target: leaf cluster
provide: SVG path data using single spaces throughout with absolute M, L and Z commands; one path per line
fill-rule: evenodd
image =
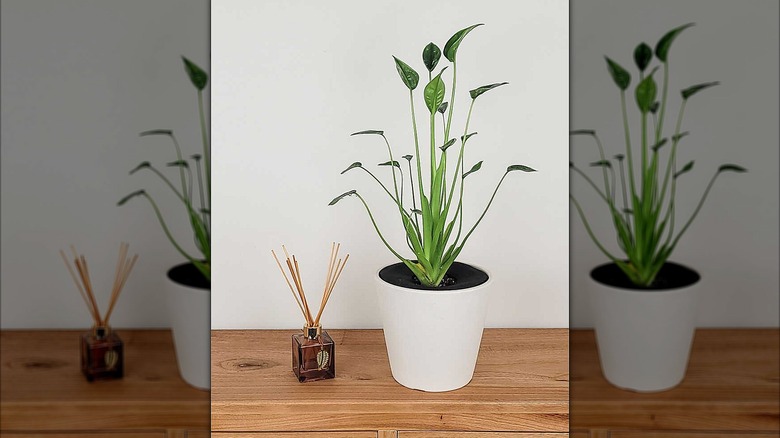
M 477 132 L 469 132 L 469 123 L 476 99 L 488 91 L 507 84 L 503 82 L 481 86 L 469 91 L 470 103 L 463 133 L 460 137 L 451 135 L 451 124 L 455 105 L 458 49 L 466 36 L 482 24 L 476 24 L 460 30 L 450 37 L 442 50 L 433 41 L 422 49 L 422 61 L 428 75 L 428 83 L 423 87 L 422 95 L 427 111 L 429 130 L 427 160 L 430 164 L 430 170 L 423 169 L 421 156 L 424 140 L 420 139 L 415 110 L 415 92 L 420 83 L 420 74 L 407 63 L 394 56 L 395 67 L 409 95 L 415 153 L 402 156 L 406 166 L 394 158 L 393 150 L 383 130 L 367 130 L 356 132 L 351 135 L 371 135 L 381 137 L 387 149 L 389 160 L 378 165 L 390 169 L 393 186 L 388 186 L 360 162 L 353 162 L 341 174 L 358 168 L 367 174 L 379 185 L 394 204 L 406 236 L 406 243 L 414 257 L 404 257 L 389 244 L 380 230 L 366 201 L 356 190 L 350 190 L 333 199 L 329 205 L 333 205 L 347 197 L 355 196 L 361 201 L 380 239 L 389 250 L 410 269 L 423 285 L 431 287 L 439 286 L 448 270 L 461 252 L 465 244 L 489 209 L 502 183 L 508 174 L 515 171 L 532 172 L 536 170 L 524 165 L 511 165 L 505 170 L 477 221 L 467 231 L 463 226 L 463 191 L 466 178 L 480 170 L 483 162 L 479 161 L 466 170 L 464 154 L 467 143 Z M 451 148 L 460 142 L 454 167 L 448 173 L 448 155 L 452 154 Z M 450 99 L 445 102 L 447 85 L 443 73 L 451 66 Z M 433 75 L 443 56 L 450 63 Z M 406 184 L 411 196 L 411 207 L 404 193 Z
M 679 142 L 689 134 L 681 131 L 684 112 L 689 99 L 700 92 L 718 84 L 718 82 L 706 82 L 690 86 L 680 91 L 681 103 L 674 131 L 669 135 L 664 135 L 664 124 L 668 97 L 669 69 L 669 55 L 672 44 L 679 35 L 694 24 L 689 23 L 671 30 L 662 36 L 653 50 L 645 43 L 638 44 L 633 53 L 633 58 L 638 74 L 638 82 L 634 89 L 634 97 L 639 116 L 639 138 L 632 138 L 626 106 L 626 91 L 630 91 L 632 77 L 628 70 L 612 59 L 605 57 L 608 73 L 619 90 L 625 139 L 625 154 L 617 154 L 608 160 L 600 139 L 594 130 L 574 130 L 569 134 L 592 137 L 600 155 L 590 166 L 600 168 L 604 184 L 598 184 L 572 162 L 570 168 L 596 191 L 607 208 L 616 232 L 617 242 L 624 257 L 614 256 L 595 235 L 577 199 L 572 194 L 570 198 L 590 237 L 602 252 L 623 271 L 636 286 L 647 287 L 653 285 L 658 273 L 698 214 L 716 179 L 723 172 L 745 172 L 744 167 L 726 163 L 716 170 L 691 215 L 679 230 L 675 230 L 676 186 L 679 177 L 693 169 L 694 160 L 679 166 L 677 158 Z M 660 91 L 654 75 L 660 68 L 663 74 Z M 654 60 L 657 64 L 646 74 Z M 620 199 L 616 191 L 620 184 Z M 638 146 L 635 151 L 632 147 L 632 142 Z
M 177 169 L 179 180 L 176 185 L 160 170 L 149 162 L 144 161 L 130 171 L 131 175 L 142 170 L 152 172 L 165 183 L 168 188 L 174 193 L 186 212 L 196 248 L 200 254 L 196 257 L 184 250 L 172 233 L 158 205 L 150 194 L 143 189 L 132 192 L 118 202 L 119 207 L 135 197 L 145 198 L 152 208 L 167 238 L 178 252 L 197 268 L 209 282 L 211 277 L 210 265 L 211 222 L 210 159 L 210 149 L 206 126 L 202 92 L 208 82 L 208 73 L 186 58 L 182 57 L 186 73 L 197 92 L 202 142 L 202 154 L 194 154 L 185 159 L 178 141 L 171 129 L 155 129 L 142 132 L 139 136 L 164 136 L 169 138 L 175 150 L 175 160 L 167 163 L 165 167 Z M 197 192 L 197 201 L 194 197 Z

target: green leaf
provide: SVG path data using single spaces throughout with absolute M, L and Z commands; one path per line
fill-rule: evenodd
M 676 172 L 673 176 L 675 179 L 679 176 L 689 171 L 693 168 L 694 162 L 695 161 L 690 161 L 680 170 Z
M 439 106 L 443 103 L 445 92 L 445 86 L 444 81 L 440 78 L 443 71 L 434 77 L 426 86 L 424 90 L 424 100 L 431 114 L 435 114 Z
M 659 108 L 660 104 L 660 102 L 659 101 L 655 101 L 650 107 L 650 111 L 652 114 L 656 114 Z
M 631 80 L 630 74 L 623 68 L 618 64 L 609 58 L 605 57 L 608 66 L 608 70 L 614 81 L 617 86 L 622 90 L 626 90 L 630 84 Z
M 634 53 L 634 59 L 636 64 L 640 71 L 644 71 L 649 64 L 652 58 L 653 54 L 652 49 L 645 43 L 643 42 L 635 48 Z
M 663 62 L 667 62 L 668 54 L 672 43 L 677 36 L 684 30 L 694 25 L 694 23 L 688 23 L 672 30 L 667 33 L 661 38 L 657 44 L 655 49 L 655 53 L 659 60 Z
M 398 161 L 393 160 L 391 163 L 391 161 L 387 161 L 382 163 L 379 163 L 378 166 L 388 166 L 392 165 L 392 166 L 400 168 L 400 165 Z
M 166 164 L 166 166 L 171 167 L 181 167 L 188 168 L 189 166 L 188 162 L 183 160 L 175 160 L 177 161 L 170 162 Z
M 657 87 L 652 76 L 648 76 L 637 86 L 635 94 L 637 103 L 640 110 L 643 114 L 649 112 L 651 105 L 655 100 Z
M 683 99 L 687 99 L 700 91 L 720 84 L 716 81 L 714 82 L 710 82 L 694 85 L 680 91 Z
M 484 24 L 482 23 L 476 24 L 463 29 L 455 33 L 447 42 L 444 47 L 443 51 L 446 58 L 451 62 L 455 62 L 456 56 L 457 51 L 460 44 L 466 35 L 475 28 Z
M 500 86 L 508 84 L 508 82 L 503 82 L 501 83 L 495 83 L 479 87 L 475 89 L 469 91 L 470 97 L 473 99 L 475 99 L 480 95 L 490 90 Z
M 446 142 L 444 145 L 440 146 L 440 148 L 442 151 L 446 151 L 446 149 L 453 145 L 453 144 L 458 140 L 453 138 Z
M 411 209 L 410 211 L 414 214 L 421 215 L 423 214 L 421 210 L 417 209 Z
M 142 169 L 151 167 L 151 166 L 150 162 L 146 161 L 145 161 L 141 163 L 129 172 L 130 176 L 131 175 L 138 171 Z
M 679 134 L 672 136 L 672 140 L 673 142 L 677 142 L 684 137 L 690 134 L 688 133 L 690 132 L 686 131 Z
M 182 61 L 183 59 L 185 69 L 193 85 L 199 90 L 203 90 L 208 82 L 208 74 L 195 64 L 185 57 L 182 56 Z
M 338 196 L 331 201 L 328 205 L 330 206 L 334 205 L 340 201 L 342 199 L 348 196 L 351 196 L 357 194 L 356 190 L 351 190 L 349 191 L 344 193 Z
M 398 72 L 403 82 L 409 90 L 413 90 L 417 87 L 419 80 L 419 76 L 417 72 L 408 65 L 394 56 L 393 56 L 396 66 Z
M 477 171 L 481 168 L 483 161 L 480 161 L 474 165 L 471 169 L 463 174 L 464 175 L 461 177 L 465 179 L 468 175 Z
M 402 158 L 407 160 L 408 161 L 412 161 L 410 160 L 414 157 L 411 155 L 405 155 L 403 156 L 402 157 Z
M 348 167 L 339 174 L 343 174 L 352 169 L 362 167 L 362 163 L 358 162 L 354 162 Z
M 422 56 L 423 62 L 429 72 L 432 72 L 438 63 L 441 56 L 441 52 L 438 46 L 432 42 L 423 48 Z
M 601 160 L 594 162 L 590 163 L 590 166 L 593 167 L 604 167 L 611 168 L 611 162 L 607 160 Z
M 448 102 L 444 102 L 438 107 L 437 111 L 442 114 L 444 114 L 445 113 L 448 106 Z
M 569 135 L 591 135 L 591 136 L 595 135 L 595 130 L 581 129 L 579 130 L 574 130 L 570 131 Z
M 134 197 L 143 195 L 146 193 L 145 190 L 141 189 L 131 193 L 126 196 L 120 200 L 117 204 L 118 206 L 122 206 L 124 204 L 129 200 Z
M 461 139 L 463 143 L 467 142 L 468 140 L 468 139 L 477 134 L 477 132 L 473 132 L 461 137 Z
M 379 130 L 363 130 L 365 131 L 361 131 L 350 134 L 350 136 L 361 135 L 371 134 L 378 135 L 383 135 L 384 133 L 383 131 Z
M 654 152 L 659 150 L 662 147 L 668 142 L 668 139 L 667 138 L 663 138 L 657 143 L 650 148 L 654 151 Z
M 193 154 L 195 155 L 191 155 L 191 158 L 195 160 L 196 162 L 200 160 L 203 157 L 199 154 Z
M 202 213 L 211 215 L 209 214 L 211 213 L 210 209 L 206 208 L 200 208 L 199 211 Z
M 166 135 L 170 136 L 173 134 L 172 130 L 164 129 L 154 129 L 156 130 L 151 130 L 145 131 L 140 133 L 139 136 L 162 135 Z
M 726 171 L 731 171 L 741 173 L 747 172 L 747 169 L 744 168 L 740 166 L 732 164 L 724 164 L 724 165 L 719 166 L 718 173 Z
M 613 156 L 616 160 L 621 161 L 625 158 L 623 154 L 617 154 Z
M 516 171 L 531 172 L 535 172 L 536 170 L 524 165 L 511 165 L 507 167 L 507 173 L 509 172 Z

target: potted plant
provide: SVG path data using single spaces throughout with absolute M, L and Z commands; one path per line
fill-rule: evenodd
M 695 315 L 699 274 L 691 268 L 669 261 L 669 257 L 699 212 L 718 176 L 724 172 L 745 172 L 745 168 L 732 164 L 724 164 L 715 171 L 692 213 L 681 226 L 676 221 L 676 184 L 693 167 L 694 161 L 678 162 L 678 144 L 689 140 L 688 132 L 682 131 L 683 116 L 690 97 L 719 83 L 717 81 L 698 84 L 680 90 L 681 102 L 673 130 L 665 130 L 669 80 L 669 53 L 671 45 L 678 35 L 693 24 L 687 24 L 666 32 L 653 49 L 643 42 L 632 53 L 638 72 L 638 82 L 633 91 L 638 111 L 639 136 L 631 138 L 625 93 L 631 86 L 631 74 L 611 58 L 606 58 L 607 68 L 619 90 L 624 131 L 625 152 L 607 159 L 600 137 L 592 130 L 575 130 L 571 134 L 591 137 L 598 150 L 598 160 L 589 164 L 600 169 L 598 183 L 572 162 L 571 169 L 597 192 L 608 212 L 614 227 L 621 256 L 609 250 L 594 234 L 580 204 L 574 196 L 570 198 L 590 237 L 610 262 L 591 270 L 590 297 L 602 370 L 607 380 L 618 387 L 644 392 L 665 390 L 676 386 L 684 377 L 696 322 Z M 663 75 L 660 94 L 655 76 L 660 67 Z
M 146 198 L 157 217 L 164 233 L 173 246 L 187 261 L 170 269 L 167 273 L 167 295 L 179 371 L 184 380 L 194 387 L 207 390 L 210 386 L 210 207 L 211 203 L 210 180 L 210 150 L 203 103 L 203 91 L 208 82 L 208 75 L 199 67 L 183 56 L 184 68 L 197 91 L 202 143 L 202 154 L 194 154 L 185 159 L 177 139 L 172 130 L 158 129 L 142 132 L 140 136 L 164 136 L 170 140 L 175 150 L 175 159 L 165 165 L 177 170 L 179 180 L 174 182 L 148 161 L 143 162 L 130 171 L 130 175 L 142 170 L 151 172 L 158 176 L 175 195 L 185 211 L 199 255 L 195 256 L 185 250 L 173 236 L 154 198 L 144 189 L 128 194 L 117 203 L 121 206 L 134 197 Z
M 489 294 L 490 277 L 487 271 L 479 267 L 456 261 L 464 246 L 488 210 L 506 176 L 513 171 L 534 172 L 532 168 L 522 165 L 510 165 L 502 176 L 477 221 L 468 229 L 463 224 L 464 190 L 465 179 L 481 169 L 482 160 L 466 168 L 464 150 L 476 133 L 468 131 L 471 114 L 478 96 L 507 83 L 494 83 L 469 90 L 470 101 L 466 122 L 460 137 L 451 134 L 456 95 L 457 51 L 465 36 L 481 24 L 477 24 L 456 32 L 441 49 L 434 43 L 427 44 L 422 51 L 422 61 L 428 73 L 428 81 L 422 92 L 426 110 L 428 150 L 424 160 L 415 111 L 415 92 L 419 83 L 419 74 L 406 63 L 394 57 L 395 67 L 409 95 L 414 139 L 414 155 L 395 156 L 384 131 L 369 130 L 351 134 L 379 136 L 387 149 L 389 161 L 378 164 L 391 172 L 392 186 L 386 185 L 370 170 L 359 162 L 352 163 L 341 174 L 358 168 L 378 183 L 392 203 L 403 228 L 407 246 L 413 257 L 402 256 L 383 236 L 365 199 L 354 189 L 331 200 L 330 206 L 349 196 L 357 197 L 363 205 L 381 241 L 400 262 L 380 269 L 376 276 L 384 332 L 392 374 L 396 381 L 409 388 L 430 391 L 449 391 L 465 386 L 472 378 L 482 334 Z M 446 87 L 443 75 L 449 65 L 434 73 L 442 54 L 451 65 L 452 76 L 449 101 L 445 102 Z M 454 166 L 447 159 L 456 150 L 456 161 Z

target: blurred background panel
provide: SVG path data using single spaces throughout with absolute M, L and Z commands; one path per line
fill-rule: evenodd
M 128 176 L 128 171 L 145 159 L 161 165 L 176 158 L 172 146 L 161 137 L 139 139 L 138 132 L 158 128 L 174 129 L 186 154 L 200 152 L 197 98 L 183 68 L 181 54 L 208 70 L 209 40 L 208 0 L 5 0 L 1 2 L 2 171 L 2 235 L 0 328 L 81 328 L 89 325 L 90 318 L 57 252 L 73 242 L 88 257 L 94 286 L 102 307 L 107 305 L 119 241 L 128 241 L 140 257 L 111 319 L 115 327 L 168 327 L 162 288 L 167 268 L 182 261 L 163 234 L 149 205 L 140 199 L 118 208 L 117 200 L 141 187 L 155 193 L 172 229 L 187 249 L 195 250 L 185 215 L 161 182 L 150 173 Z

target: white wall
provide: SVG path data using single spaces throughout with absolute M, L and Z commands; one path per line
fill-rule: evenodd
M 718 80 L 722 85 L 690 98 L 682 128 L 692 133 L 680 143 L 679 163 L 695 160 L 695 168 L 678 183 L 679 221 L 686 220 L 714 171 L 722 163 L 738 163 L 749 169 L 748 174 L 723 174 L 716 183 L 702 211 L 680 243 L 671 259 L 696 268 L 702 276 L 701 285 L 703 291 L 699 319 L 699 326 L 778 326 L 778 2 L 774 0 L 733 1 L 729 0 L 661 1 L 590 0 L 572 2 L 571 111 L 573 128 L 597 128 L 611 155 L 623 148 L 618 92 L 607 72 L 603 56 L 607 55 L 626 66 L 633 66 L 632 55 L 634 47 L 643 40 L 653 46 L 667 30 L 689 22 L 697 22 L 696 26 L 684 31 L 673 44 L 670 54 L 672 104 L 669 113 L 676 117 L 679 106 L 679 90 L 695 83 Z M 585 286 L 589 270 L 607 260 L 593 245 L 572 208 L 571 237 L 571 324 L 575 327 L 590 326 L 592 319 L 587 305 Z M 572 190 L 582 203 L 587 205 L 595 231 L 616 250 L 614 233 L 598 199 L 582 179 L 572 176 Z M 572 141 L 572 160 L 581 165 L 596 160 L 595 149 L 584 137 Z M 629 106 L 635 108 L 633 94 Z
M 140 198 L 121 208 L 115 205 L 122 196 L 138 188 L 147 188 L 173 216 L 172 229 L 192 249 L 186 217 L 174 215 L 175 201 L 150 174 L 128 176 L 128 171 L 144 159 L 161 165 L 172 160 L 172 149 L 160 139 L 138 138 L 139 131 L 156 128 L 174 128 L 187 152 L 200 151 L 196 94 L 184 72 L 179 55 L 184 55 L 203 66 L 208 67 L 208 1 L 183 0 L 47 0 L 2 0 L 2 273 L 1 328 L 76 328 L 90 326 L 91 319 L 57 252 L 72 242 L 87 256 L 103 309 L 108 299 L 119 242 L 126 239 L 140 258 L 111 319 L 117 327 L 168 327 L 161 288 L 166 270 L 181 259 L 166 240 L 150 209 Z
M 467 224 L 475 219 L 507 165 L 520 162 L 540 170 L 534 174 L 514 173 L 508 177 L 492 208 L 463 251 L 460 260 L 487 267 L 492 272 L 497 292 L 488 313 L 487 326 L 566 327 L 568 322 L 568 152 L 568 5 L 566 1 L 482 2 L 368 2 L 356 1 L 330 2 L 276 1 L 222 1 L 212 3 L 213 128 L 214 162 L 214 265 L 212 319 L 213 328 L 244 328 L 301 327 L 301 316 L 269 252 L 284 243 L 301 259 L 304 283 L 315 297 L 324 279 L 330 241 L 340 241 L 351 257 L 322 320 L 329 327 L 379 327 L 373 277 L 377 269 L 396 260 L 380 243 L 358 199 L 350 198 L 332 208 L 326 205 L 335 196 L 354 187 L 365 195 L 390 242 L 403 249 L 403 234 L 390 205 L 364 173 L 338 173 L 355 160 L 370 166 L 388 159 L 380 138 L 348 137 L 353 131 L 383 128 L 394 145 L 397 156 L 413 151 L 407 93 L 396 72 L 391 55 L 398 56 L 423 72 L 420 52 L 432 38 L 441 48 L 453 32 L 475 23 L 487 23 L 467 36 L 459 51 L 456 132 L 462 131 L 469 88 L 505 80 L 511 84 L 480 97 L 469 128 L 480 133 L 469 142 L 468 166 L 484 158 L 483 170 L 470 177 L 466 197 Z M 416 109 L 424 133 L 424 106 L 419 98 Z

